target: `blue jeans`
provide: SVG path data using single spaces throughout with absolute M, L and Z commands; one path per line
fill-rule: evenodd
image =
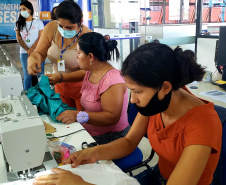
M 163 178 L 161 174 L 160 175 L 160 171 L 157 163 L 155 166 L 150 168 L 151 169 L 147 169 L 135 176 L 134 177 L 140 184 L 141 185 L 152 185 L 150 184 L 157 185 L 165 185 L 167 184 L 167 180 Z M 210 185 L 214 185 L 212 182 Z
M 28 54 L 26 53 L 20 53 L 20 60 L 22 65 L 24 76 L 23 84 L 24 86 L 24 90 L 28 90 L 32 85 L 32 76 L 28 74 L 27 68 L 27 64 Z M 41 73 L 39 73 L 38 78 L 42 75 L 44 74 L 44 70 L 45 62 L 42 62 L 41 67 Z
M 142 185 L 151 185 L 149 184 L 158 185 L 166 185 L 167 181 L 168 180 L 164 179 L 160 173 L 160 171 L 158 167 L 158 164 L 154 165 L 156 166 L 149 168 L 151 169 L 147 169 L 135 176 L 133 177 Z

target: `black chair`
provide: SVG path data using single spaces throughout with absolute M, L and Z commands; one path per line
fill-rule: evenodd
M 216 185 L 226 185 L 226 123 L 226 108 L 219 106 L 215 105 L 214 108 L 216 112 L 217 112 L 222 124 L 223 131 L 222 138 L 222 145 L 220 157 L 218 164 L 213 176 L 213 184 Z

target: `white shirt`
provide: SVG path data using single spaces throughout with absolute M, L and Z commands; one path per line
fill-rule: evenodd
M 33 20 L 33 22 L 31 21 L 27 21 L 26 24 L 26 29 L 25 26 L 21 32 L 20 30 L 20 32 L 22 39 L 24 42 L 28 47 L 29 48 L 33 45 L 38 38 L 39 34 L 39 31 L 44 29 L 44 25 L 42 21 L 40 20 Z M 28 52 L 21 47 L 20 48 L 20 53 L 26 53 Z M 26 39 L 27 35 L 28 35 L 30 42 L 27 42 Z M 32 26 L 31 24 L 32 22 Z M 28 34 L 27 32 L 28 30 Z

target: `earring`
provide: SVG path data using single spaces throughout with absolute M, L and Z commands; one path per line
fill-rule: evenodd
M 90 64 L 91 65 L 92 65 L 91 61 Z

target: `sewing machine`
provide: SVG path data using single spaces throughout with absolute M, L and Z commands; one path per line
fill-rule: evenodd
M 18 70 L 13 66 L 4 66 L 3 64 L 3 67 L 0 67 L 0 89 L 3 98 L 7 97 L 8 95 L 19 96 L 23 90 L 23 88 L 21 76 Z
M 20 73 L 12 64 L 9 59 L 9 55 L 8 57 L 5 52 L 0 46 L 0 97 L 6 98 L 8 95 L 19 96 L 23 90 L 22 79 Z
M 47 138 L 46 140 L 45 128 L 43 123 L 35 108 L 25 94 L 20 96 L 9 96 L 5 98 L 0 99 L 0 127 L 2 147 L 5 162 L 7 181 L 14 181 L 20 179 L 26 179 L 33 178 L 35 173 L 42 171 L 51 169 L 58 166 L 55 160 L 52 156 L 46 144 Z

